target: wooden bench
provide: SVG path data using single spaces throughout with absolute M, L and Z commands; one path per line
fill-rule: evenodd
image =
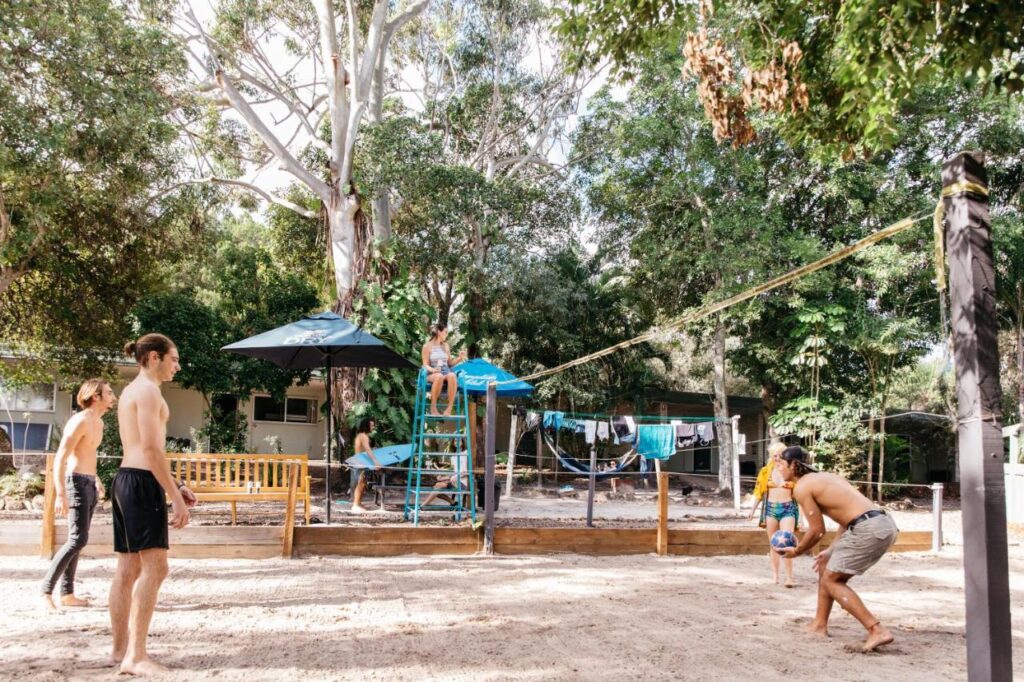
M 308 473 L 308 456 L 287 454 L 218 454 L 214 453 L 186 454 L 169 453 L 168 457 L 173 475 L 193 491 L 199 501 L 227 501 L 231 503 L 232 525 L 236 524 L 236 505 L 238 501 L 289 501 L 289 465 L 296 464 L 299 468 L 295 499 L 304 503 L 304 516 L 306 526 L 310 524 L 310 477 Z

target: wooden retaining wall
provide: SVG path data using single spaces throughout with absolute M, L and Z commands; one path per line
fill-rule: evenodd
M 305 555 L 390 556 L 405 554 L 426 554 L 472 555 L 483 549 L 480 533 L 467 528 L 407 527 L 335 527 L 311 526 L 295 528 L 295 554 Z M 565 553 L 596 555 L 652 554 L 656 549 L 657 529 L 551 528 L 496 528 L 495 533 L 495 553 L 510 555 L 531 555 Z M 668 534 L 668 554 L 696 556 L 763 554 L 769 549 L 764 531 L 752 529 L 669 529 Z M 906 531 L 901 533 L 893 551 L 927 551 L 931 549 L 931 531 Z M 821 543 L 822 548 L 829 545 L 835 533 L 828 533 Z
M 180 530 L 171 529 L 169 537 L 170 547 L 169 556 L 173 558 L 234 558 L 257 559 L 281 556 L 284 537 L 284 526 L 193 526 Z M 0 555 L 32 555 L 50 557 L 49 552 L 41 552 L 40 541 L 42 522 L 36 521 L 0 521 Z M 111 525 L 94 524 L 90 532 L 89 543 L 83 552 L 84 556 L 95 557 L 109 556 L 113 554 L 113 529 Z M 58 548 L 65 542 L 67 534 L 66 526 L 62 523 L 55 528 L 54 549 Z
M 482 549 L 482 533 L 466 527 L 427 527 L 393 526 L 356 527 L 334 526 L 295 526 L 293 554 L 298 556 L 323 555 L 381 557 L 412 554 L 427 555 L 473 555 Z M 495 532 L 495 552 L 507 555 L 538 555 L 564 553 L 595 555 L 649 554 L 656 551 L 657 529 L 569 528 L 497 528 Z M 265 558 L 281 556 L 284 539 L 283 527 L 223 526 L 194 526 L 181 530 L 170 530 L 171 558 Z M 757 529 L 668 529 L 668 554 L 694 556 L 762 554 L 768 550 L 765 533 Z M 39 555 L 41 523 L 37 521 L 0 521 L 0 555 Z M 94 525 L 85 556 L 109 556 L 112 552 L 112 526 Z M 927 531 L 903 531 L 892 551 L 928 551 L 931 547 L 931 533 Z M 58 525 L 54 546 L 59 547 L 65 541 L 66 529 Z M 831 533 L 822 542 L 823 547 L 831 541 Z

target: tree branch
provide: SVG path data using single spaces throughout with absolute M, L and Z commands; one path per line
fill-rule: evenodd
M 268 202 L 287 208 L 306 218 L 317 218 L 319 214 L 283 198 L 273 195 L 256 185 L 252 183 L 236 179 L 209 176 L 207 177 L 181 181 L 150 198 L 150 203 L 155 200 L 172 192 L 179 187 L 191 184 L 217 184 L 241 188 L 259 196 Z
M 327 204 L 330 200 L 330 191 L 328 185 L 302 166 L 276 136 L 271 132 L 222 71 L 217 74 L 217 81 L 227 96 L 233 107 L 268 147 L 274 155 L 280 159 L 284 169 L 305 184 Z
M 213 64 L 213 71 L 214 80 L 227 97 L 231 105 L 241 116 L 247 125 L 257 134 L 267 147 L 281 162 L 283 168 L 309 187 L 325 204 L 330 198 L 328 185 L 300 164 L 287 148 L 270 130 L 235 87 L 226 74 L 211 39 L 197 18 L 190 4 L 185 3 L 187 14 L 201 36 L 206 46 Z
M 330 118 L 331 140 L 331 149 L 329 160 L 333 183 L 337 183 L 339 179 L 340 162 L 343 155 L 344 147 L 345 120 L 347 116 L 347 103 L 344 92 L 344 78 L 339 78 L 340 64 L 339 46 L 337 38 L 332 0 L 317 0 L 315 7 L 318 15 L 320 32 L 320 44 L 327 86 L 328 110 Z

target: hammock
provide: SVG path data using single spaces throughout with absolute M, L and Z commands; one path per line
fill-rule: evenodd
M 544 441 L 548 448 L 558 459 L 565 470 L 583 476 L 589 477 L 591 473 L 589 465 L 577 460 L 560 447 L 553 443 L 549 436 L 540 429 L 543 434 Z M 636 459 L 638 455 L 635 449 L 632 449 L 620 458 L 614 469 L 596 472 L 595 480 L 613 477 L 620 473 Z

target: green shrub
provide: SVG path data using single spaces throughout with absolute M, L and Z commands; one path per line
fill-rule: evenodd
M 31 473 L 21 473 L 13 471 L 0 477 L 0 496 L 18 499 L 30 499 L 44 492 L 45 481 L 42 475 Z

